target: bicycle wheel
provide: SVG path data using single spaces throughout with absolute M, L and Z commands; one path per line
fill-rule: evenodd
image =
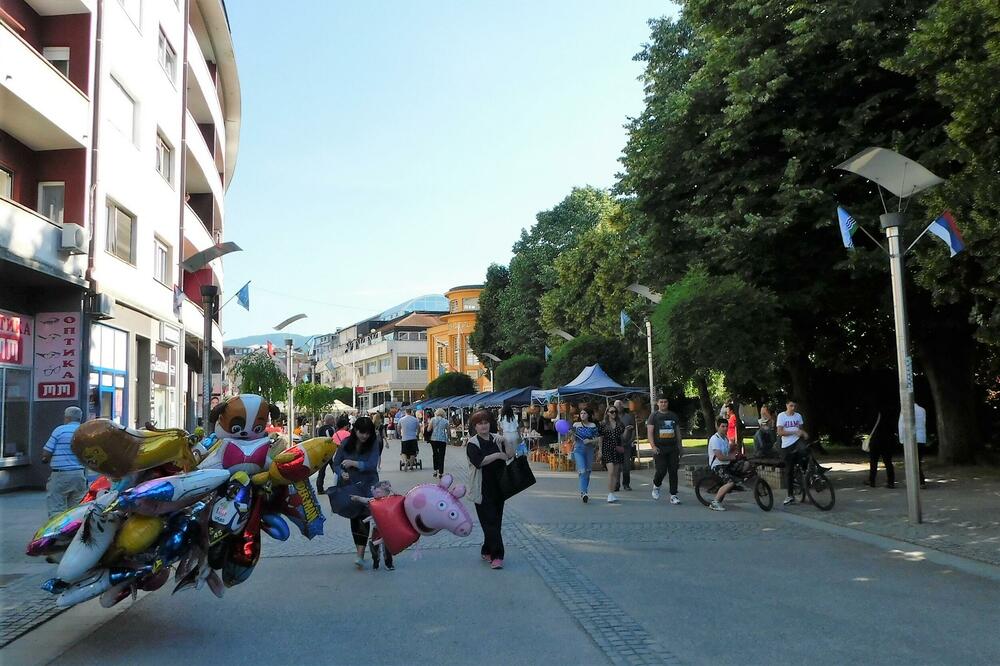
M 769 484 L 763 478 L 759 478 L 754 486 L 754 499 L 758 506 L 765 512 L 772 509 L 774 502 L 774 498 L 772 490 Z
M 806 489 L 811 502 L 819 509 L 823 511 L 828 511 L 833 508 L 835 501 L 835 492 L 832 482 L 821 472 L 814 471 L 810 473 L 808 482 Z
M 806 491 L 803 479 L 803 473 L 801 469 L 797 467 L 793 472 L 791 481 L 792 485 L 791 491 L 789 494 L 793 497 L 800 503 L 804 502 L 806 498 Z
M 700 503 L 705 506 L 709 506 L 719 488 L 718 478 L 713 472 L 700 478 L 695 485 L 695 494 Z

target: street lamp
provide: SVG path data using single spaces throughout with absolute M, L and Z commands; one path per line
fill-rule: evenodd
M 291 338 L 286 338 L 285 343 L 288 367 L 287 368 L 288 379 L 290 387 L 287 402 L 287 407 L 289 427 L 288 435 L 290 442 L 294 428 L 294 366 L 293 350 L 294 340 Z M 279 331 L 292 323 L 307 317 L 306 313 L 299 313 L 277 324 L 274 329 Z
M 556 328 L 552 328 L 545 331 L 551 335 L 555 335 L 563 338 L 564 340 L 569 341 L 573 340 L 575 336 L 561 329 Z
M 501 363 L 502 359 L 494 355 L 489 353 L 483 352 L 482 355 L 495 363 Z M 490 378 L 491 386 L 490 384 L 491 391 L 495 391 L 494 378 L 494 372 L 495 366 L 491 366 L 490 371 Z
M 647 346 L 647 359 L 650 400 L 651 409 L 656 399 L 654 383 L 653 368 L 652 337 L 652 332 L 650 319 L 647 315 L 644 320 Z M 659 293 L 652 291 L 649 287 L 637 283 L 633 283 L 626 288 L 656 304 L 660 303 L 662 297 Z
M 919 473 L 915 426 L 912 362 L 909 352 L 908 320 L 905 300 L 903 251 L 901 245 L 900 228 L 904 222 L 904 200 L 922 191 L 943 183 L 943 180 L 918 163 L 889 149 L 870 147 L 835 167 L 861 176 L 877 185 L 885 213 L 880 216 L 881 226 L 885 231 L 888 244 L 896 336 L 897 364 L 903 429 L 900 434 L 903 440 L 909 520 L 913 523 L 922 523 L 919 490 Z M 889 212 L 882 194 L 883 188 L 898 198 L 897 212 Z

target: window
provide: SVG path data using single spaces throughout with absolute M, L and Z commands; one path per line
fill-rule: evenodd
M 170 284 L 172 276 L 170 258 L 171 254 L 170 247 L 159 239 L 155 237 L 154 242 L 154 278 L 159 282 L 165 285 Z
M 375 361 L 370 361 L 366 363 L 366 372 L 368 375 L 375 374 L 378 370 L 378 363 Z
M 161 28 L 159 35 L 158 54 L 158 61 L 172 84 L 175 80 L 177 56 L 176 52 L 170 44 Z
M 401 356 L 403 355 L 397 357 L 397 370 L 427 370 L 427 356 Z
M 13 172 L 1 167 L 0 168 L 0 197 L 12 198 Z
M 420 340 L 425 341 L 427 340 L 427 335 L 426 331 L 418 331 L 420 332 L 416 332 L 416 340 Z
M 404 331 L 397 331 L 396 335 L 396 339 L 401 341 L 406 340 L 410 340 L 410 332 Z
M 449 307 L 449 311 L 453 313 L 459 311 L 459 303 L 457 299 L 454 299 L 450 301 Z
M 141 25 L 141 0 L 119 0 L 119 2 L 130 19 L 138 29 Z
M 118 81 L 112 77 L 108 102 L 108 120 L 131 141 L 135 143 L 135 101 Z
M 173 150 L 160 133 L 158 131 L 156 141 L 156 169 L 164 178 L 168 183 L 172 183 Z
M 134 256 L 135 218 L 114 204 L 109 202 L 107 206 L 107 229 L 106 250 L 126 262 L 134 264 Z
M 479 298 L 477 297 L 463 299 L 463 307 L 464 311 L 479 311 Z
M 386 372 L 391 370 L 392 362 L 391 357 L 386 357 L 381 359 L 380 360 L 380 372 Z
M 29 451 L 30 404 L 32 389 L 32 377 L 30 368 L 24 369 L 0 366 L 0 446 L 2 446 L 2 457 L 15 457 L 26 456 Z
M 113 420 L 120 424 L 128 423 L 127 416 L 128 399 L 126 386 L 128 347 L 128 334 L 124 331 L 95 323 L 91 328 L 89 388 L 89 418 L 103 417 Z
M 52 221 L 59 224 L 63 223 L 65 192 L 65 183 L 61 182 L 40 182 L 38 188 L 38 212 Z
M 67 47 L 43 47 L 43 57 L 51 63 L 56 69 L 62 73 L 64 77 L 69 78 L 69 65 L 70 49 Z

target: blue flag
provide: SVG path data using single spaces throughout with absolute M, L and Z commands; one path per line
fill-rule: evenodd
M 842 207 L 838 207 L 837 210 L 842 239 L 845 247 L 850 249 L 854 247 L 853 242 L 853 235 L 858 231 L 858 225 L 854 218 Z
M 552 355 L 552 351 L 547 346 L 543 346 L 544 352 L 544 360 L 547 362 L 551 356 Z
M 248 281 L 239 291 L 236 296 L 238 303 L 247 310 L 250 311 L 250 301 L 249 288 L 250 282 Z
M 625 334 L 626 326 L 632 321 L 628 315 L 624 311 L 620 311 L 620 323 L 621 335 L 624 336 Z

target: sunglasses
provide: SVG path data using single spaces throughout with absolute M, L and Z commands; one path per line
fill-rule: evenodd
M 616 414 L 618 413 L 617 410 L 608 410 L 608 413 L 611 414 Z

